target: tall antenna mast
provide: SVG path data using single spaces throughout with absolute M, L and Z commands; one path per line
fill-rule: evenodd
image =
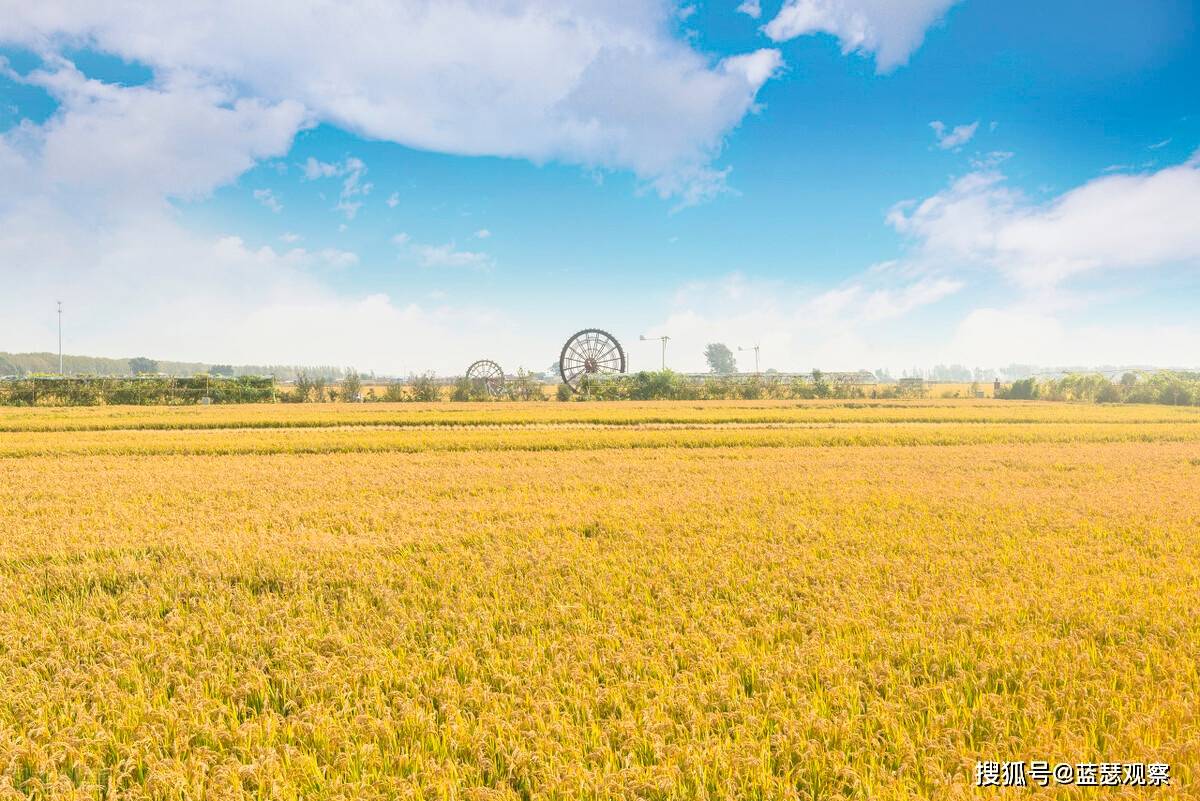
M 60 376 L 64 375 L 62 345 L 62 301 L 56 301 L 57 305 L 58 325 L 58 340 L 59 362 L 59 374 Z
M 652 341 L 657 340 L 661 341 L 662 349 L 662 367 L 661 369 L 665 371 L 665 355 L 666 345 L 670 338 L 669 336 L 665 335 L 654 337 L 648 337 L 644 335 L 640 335 L 640 340 L 645 341 Z
M 759 373 L 759 357 L 760 345 L 756 343 L 756 344 L 750 347 L 738 347 L 739 352 L 753 350 L 755 354 L 755 373 Z

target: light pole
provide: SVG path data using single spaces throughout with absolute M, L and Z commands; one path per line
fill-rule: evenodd
M 753 350 L 755 354 L 755 372 L 759 374 L 759 354 L 760 348 L 759 344 L 756 344 L 751 347 L 738 347 L 739 352 Z
M 59 373 L 61 377 L 64 373 L 63 366 L 62 341 L 62 301 L 56 301 L 57 305 L 58 325 L 58 340 L 59 362 Z
M 655 337 L 648 337 L 644 335 L 640 335 L 640 341 L 652 341 L 657 340 L 661 341 L 662 351 L 662 370 L 665 371 L 665 355 L 666 345 L 670 338 L 670 337 L 666 335 Z

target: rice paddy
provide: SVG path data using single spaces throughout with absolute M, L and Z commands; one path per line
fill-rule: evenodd
M 1196 798 L 1200 719 L 1200 409 L 972 401 L 283 405 L 0 409 L 0 799 L 735 799 Z M 977 762 L 1169 763 L 1169 786 L 977 788 Z

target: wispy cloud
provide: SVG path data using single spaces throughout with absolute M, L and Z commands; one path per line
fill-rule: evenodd
M 454 242 L 436 245 L 417 242 L 407 233 L 402 232 L 393 236 L 391 241 L 405 253 L 416 259 L 417 263 L 424 267 L 433 268 L 459 268 L 487 270 L 494 266 L 494 260 L 488 253 L 459 249 Z
M 253 197 L 263 205 L 273 212 L 278 213 L 282 211 L 283 207 L 281 203 L 271 189 L 259 189 L 253 191 Z
M 485 253 L 457 249 L 453 242 L 440 245 L 430 245 L 418 244 L 413 247 L 422 265 L 426 267 L 445 268 L 457 268 L 490 269 L 494 264 L 492 257 Z
M 322 162 L 310 156 L 301 166 L 304 180 L 309 181 L 338 177 L 342 177 L 342 187 L 334 209 L 342 213 L 347 220 L 353 220 L 363 204 L 362 198 L 371 192 L 373 185 L 363 180 L 367 172 L 366 164 L 352 155 L 340 162 Z M 392 197 L 398 202 L 398 196 L 394 194 L 387 203 L 393 207 Z
M 333 248 L 325 248 L 315 254 L 318 259 L 326 266 L 337 269 L 346 269 L 354 266 L 359 263 L 359 258 L 356 253 L 341 250 Z
M 344 163 L 343 167 L 344 177 L 338 202 L 335 208 L 343 213 L 347 220 L 353 220 L 363 203 L 362 198 L 369 194 L 374 185 L 362 180 L 367 171 L 364 162 L 351 156 Z
M 301 166 L 304 180 L 312 181 L 321 178 L 328 178 L 341 174 L 342 167 L 339 164 L 322 162 L 310 156 Z
M 739 13 L 744 14 L 754 19 L 760 19 L 762 12 L 760 0 L 743 0 L 735 10 Z
M 978 121 L 967 124 L 960 125 L 948 130 L 946 125 L 940 121 L 936 120 L 929 123 L 934 132 L 937 140 L 937 146 L 944 150 L 958 149 L 973 138 L 979 125 Z

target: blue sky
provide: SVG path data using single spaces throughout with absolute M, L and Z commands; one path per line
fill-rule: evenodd
M 64 2 L 0 13 L 0 225 L 0 350 L 52 350 L 55 299 L 68 307 L 68 352 L 258 363 L 333 363 L 382 372 L 459 372 L 474 357 L 543 370 L 574 329 L 609 328 L 625 342 L 633 368 L 655 366 L 659 353 L 638 334 L 670 334 L 669 364 L 699 370 L 706 341 L 763 345 L 763 365 L 785 370 L 906 368 L 953 362 L 988 368 L 1012 363 L 1200 365 L 1196 300 L 1200 298 L 1200 61 L 1195 4 L 1165 0 L 1140 3 L 806 0 L 748 3 L 528 3 L 401 4 L 384 18 L 354 3 L 269 27 L 281 9 L 268 2 L 210 12 L 211 39 L 193 31 L 186 12 L 118 3 L 104 13 Z

